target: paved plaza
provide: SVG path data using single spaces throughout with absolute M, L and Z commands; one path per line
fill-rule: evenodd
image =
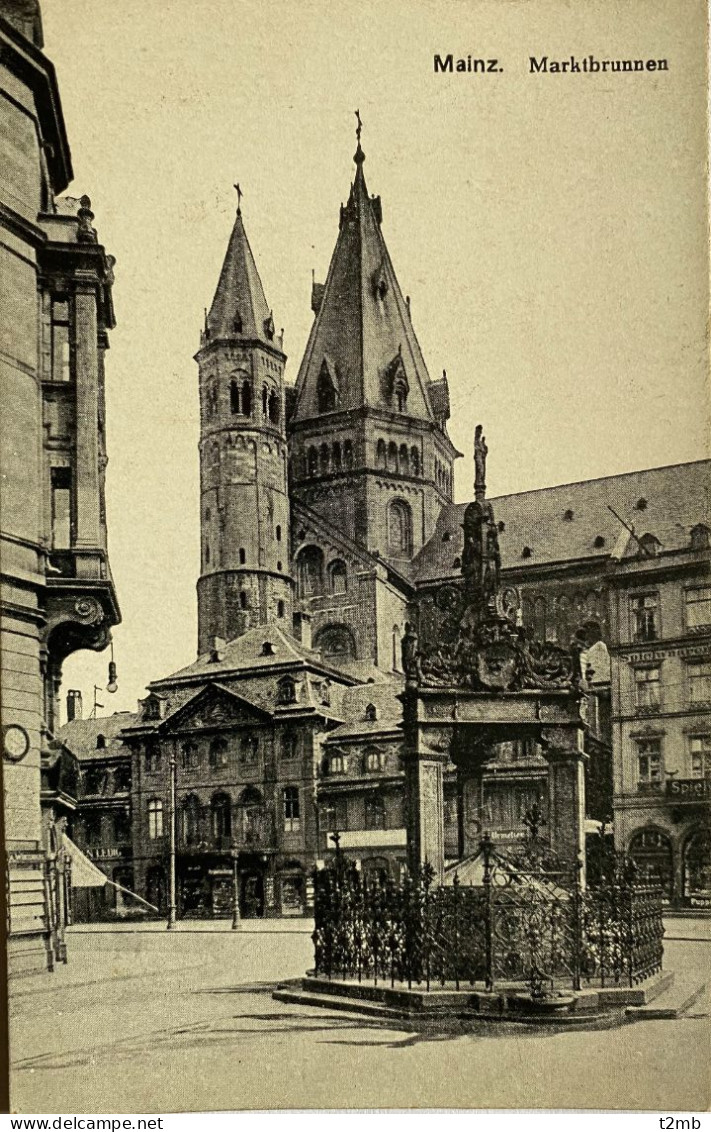
M 700 1000 L 680 1019 L 640 1022 L 593 1032 L 551 1032 L 506 1025 L 478 1025 L 468 1034 L 418 1033 L 347 1014 L 276 1003 L 270 995 L 276 981 L 301 975 L 311 963 L 310 924 L 304 921 L 250 922 L 234 934 L 226 923 L 181 925 L 173 934 L 154 924 L 135 932 L 106 925 L 76 927 L 69 932 L 70 961 L 53 975 L 18 980 L 11 989 L 12 1110 L 25 1113 L 169 1112 L 188 1109 L 448 1107 L 645 1108 L 661 1112 L 708 1108 L 708 1067 L 711 1057 L 708 997 Z M 667 923 L 666 966 L 682 972 L 708 972 L 711 961 L 710 921 L 678 918 Z

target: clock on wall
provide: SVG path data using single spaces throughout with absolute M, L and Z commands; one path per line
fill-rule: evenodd
M 19 762 L 24 758 L 30 747 L 30 738 L 26 729 L 18 724 L 11 724 L 3 726 L 3 753 L 5 758 L 12 762 Z

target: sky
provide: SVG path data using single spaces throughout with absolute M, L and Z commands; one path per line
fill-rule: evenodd
M 472 497 L 472 437 L 478 420 L 486 426 L 489 496 L 696 459 L 708 456 L 707 236 L 704 174 L 705 8 L 698 0 L 446 0 L 305 0 L 155 0 L 42 0 L 46 52 L 56 66 L 75 172 L 71 195 L 90 194 L 100 240 L 116 258 L 114 297 L 117 320 L 107 360 L 107 505 L 110 557 L 124 622 L 113 631 L 120 691 L 105 693 L 107 654 L 77 653 L 65 662 L 63 690 L 79 687 L 90 711 L 95 683 L 102 712 L 133 710 L 147 683 L 191 662 L 197 646 L 195 585 L 199 570 L 197 349 L 204 308 L 210 306 L 234 217 L 236 181 L 243 187 L 243 218 L 277 328 L 284 327 L 288 380 L 294 381 L 309 330 L 311 277 L 324 281 L 353 172 L 355 108 L 362 114 L 367 187 L 382 197 L 384 233 L 432 378 L 448 373 L 452 405 L 450 435 L 465 457 L 457 463 L 455 499 Z M 669 70 L 628 74 L 530 74 L 529 57 L 568 58 L 666 58 Z M 435 74 L 433 56 L 497 58 L 497 73 Z

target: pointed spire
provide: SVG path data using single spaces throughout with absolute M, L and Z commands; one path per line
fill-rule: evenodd
M 236 217 L 213 301 L 206 318 L 205 332 L 208 339 L 231 339 L 236 337 L 273 343 L 275 335 L 273 319 L 244 227 L 241 209 L 243 193 L 239 184 L 234 184 L 238 199 Z

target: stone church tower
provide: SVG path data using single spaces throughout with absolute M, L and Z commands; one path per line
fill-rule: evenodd
M 201 425 L 200 447 L 201 503 L 201 571 L 198 583 L 198 649 L 201 654 L 211 649 L 215 637 L 231 640 L 255 625 L 277 622 L 292 627 L 292 586 L 290 572 L 290 517 L 287 487 L 287 445 L 285 427 L 283 374 L 286 359 L 264 293 L 239 207 L 212 305 L 207 315 L 198 353 Z
M 346 206 L 341 205 L 339 233 L 325 285 L 314 284 L 312 298 L 315 319 L 297 379 L 289 423 L 293 496 L 361 547 L 404 569 L 431 536 L 442 507 L 452 501 L 454 459 L 459 455 L 445 430 L 450 408 L 447 378 L 431 381 L 411 320 L 409 299 L 403 296 L 381 231 L 382 213 L 380 198 L 368 196 L 363 170 L 365 155 L 361 146 L 359 125 L 355 177 Z

